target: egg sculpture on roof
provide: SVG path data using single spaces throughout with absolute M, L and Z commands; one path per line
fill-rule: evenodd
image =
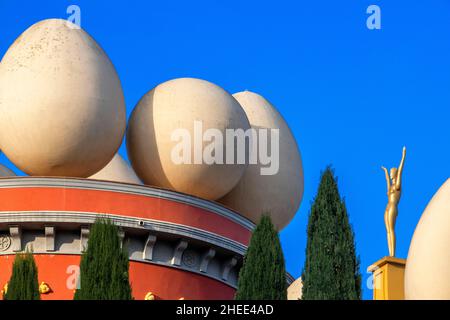
M 2 150 L 19 169 L 30 175 L 53 176 L 89 177 L 104 167 L 111 160 L 118 149 L 122 140 L 126 124 L 124 98 L 120 81 L 113 65 L 103 49 L 83 30 L 68 21 L 59 19 L 50 19 L 38 22 L 26 30 L 10 47 L 4 56 L 0 65 L 0 143 Z
M 257 224 L 263 214 L 269 214 L 276 228 L 280 230 L 288 224 L 296 213 L 302 200 L 304 184 L 302 162 L 300 152 L 295 139 L 287 124 L 275 107 L 263 97 L 253 92 L 245 91 L 233 95 L 245 111 L 251 125 L 258 133 L 257 148 L 252 148 L 250 152 L 257 150 L 258 157 L 256 163 L 250 163 L 242 178 L 234 189 L 219 201 L 243 215 Z M 271 161 L 261 157 L 261 151 L 264 156 L 271 154 Z M 278 143 L 278 149 L 272 146 L 272 141 Z M 260 135 L 267 137 L 265 143 Z
M 233 161 L 227 163 L 226 159 L 229 151 L 225 146 L 226 129 L 234 130 L 238 129 L 247 130 L 250 126 L 244 111 L 240 105 L 232 95 L 213 83 L 203 80 L 191 78 L 181 78 L 162 83 L 144 95 L 138 103 L 130 118 L 127 131 L 127 147 L 129 159 L 136 173 L 145 184 L 166 188 L 211 200 L 220 198 L 232 189 L 238 182 L 242 176 L 247 165 Z M 242 151 L 248 155 L 248 147 Z
M 143 184 L 136 175 L 132 168 L 128 164 L 118 153 L 113 158 L 105 167 L 95 174 L 88 179 L 105 180 L 125 183 L 138 184 Z
M 427 206 L 420 219 L 415 230 L 411 241 L 405 268 L 405 298 L 411 300 L 450 300 L 450 182 L 449 178 L 441 187 L 433 197 Z

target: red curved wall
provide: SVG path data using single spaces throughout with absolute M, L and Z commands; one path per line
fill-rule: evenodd
M 177 300 L 182 297 L 188 300 L 201 299 L 228 300 L 234 297 L 235 289 L 225 284 L 207 277 L 186 271 L 173 268 L 138 262 L 130 261 L 130 281 L 134 298 L 138 300 L 143 300 L 147 292 L 152 292 L 159 299 L 172 299 Z M 53 292 L 49 294 L 42 294 L 40 299 L 47 300 L 58 300 L 73 299 L 74 290 L 72 286 L 74 285 L 74 267 L 79 266 L 80 256 L 76 255 L 62 255 L 36 254 L 35 259 L 38 269 L 39 279 L 39 283 L 46 282 L 51 288 Z M 15 255 L 4 255 L 0 257 L 0 285 L 2 289 L 4 285 L 8 281 L 11 275 L 12 265 Z
M 231 239 L 244 245 L 248 245 L 251 234 L 250 230 L 236 222 L 213 212 L 192 205 L 151 196 L 110 191 L 106 190 L 56 187 L 18 187 L 0 188 L 0 215 L 5 212 L 61 211 L 110 214 L 128 217 L 156 220 L 188 226 L 204 230 Z M 234 297 L 235 289 L 221 282 L 202 275 L 174 268 L 139 262 L 130 261 L 130 281 L 132 286 L 133 294 L 136 299 L 143 299 L 147 292 L 152 292 L 160 299 L 178 299 L 182 297 L 186 299 L 230 299 Z M 42 295 L 42 299 L 73 299 L 75 277 L 69 267 L 75 268 L 79 265 L 80 255 L 46 254 L 36 254 L 35 258 L 39 271 L 39 282 L 43 281 L 49 284 L 54 292 L 47 295 Z M 0 288 L 9 280 L 11 271 L 14 255 L 0 255 Z M 72 283 L 73 288 L 67 285 L 68 281 Z
M 73 211 L 111 214 L 170 222 L 202 229 L 234 240 L 244 245 L 248 245 L 251 233 L 248 229 L 222 216 L 194 206 L 160 198 L 109 191 L 61 188 L 31 187 L 23 187 L 21 188 L 0 188 L 0 211 L 22 211 Z

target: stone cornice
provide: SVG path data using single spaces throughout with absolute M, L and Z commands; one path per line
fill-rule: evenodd
M 247 247 L 235 241 L 215 234 L 207 231 L 192 227 L 168 222 L 149 219 L 144 219 L 120 216 L 119 215 L 83 212 L 51 211 L 34 211 L 30 212 L 24 211 L 4 211 L 0 213 L 0 224 L 4 224 L 9 225 L 27 222 L 32 222 L 45 224 L 58 223 L 74 223 L 86 225 L 94 224 L 96 218 L 106 217 L 110 218 L 117 226 L 124 228 L 131 228 L 156 232 L 160 232 L 175 235 L 175 236 L 198 240 L 233 252 L 239 255 L 244 255 Z
M 74 178 L 40 177 L 9 177 L 0 179 L 0 188 L 24 188 L 28 187 L 67 188 L 104 191 L 125 193 L 145 196 L 169 200 L 194 206 L 215 213 L 228 219 L 238 224 L 251 231 L 255 228 L 254 223 L 235 212 L 215 202 L 203 199 L 193 196 L 173 191 L 154 187 L 147 186 L 97 180 Z

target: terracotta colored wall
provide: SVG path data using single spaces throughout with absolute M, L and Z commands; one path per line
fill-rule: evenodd
M 94 190 L 35 187 L 25 187 L 21 188 L 0 188 L 0 211 L 22 211 L 72 211 L 102 213 L 107 213 L 132 217 L 145 218 L 175 223 L 194 227 L 227 237 L 248 246 L 251 232 L 240 225 L 224 217 L 190 205 L 168 200 L 145 196 L 115 192 Z
M 187 300 L 200 299 L 232 299 L 236 290 L 227 285 L 207 277 L 186 271 L 155 265 L 130 261 L 130 281 L 132 285 L 133 295 L 138 300 L 143 299 L 146 293 L 150 291 L 154 293 L 158 299 L 178 299 L 183 297 Z M 47 295 L 41 295 L 42 300 L 68 299 L 72 299 L 74 291 L 70 286 L 74 284 L 74 270 L 79 264 L 80 256 L 76 255 L 58 255 L 43 254 L 34 256 L 38 267 L 39 277 L 39 282 L 45 281 L 52 288 L 53 292 Z M 3 287 L 10 277 L 14 255 L 4 255 L 0 257 L 0 286 Z

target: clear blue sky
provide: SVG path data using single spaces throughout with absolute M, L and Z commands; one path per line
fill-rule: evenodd
M 321 1 L 208 0 L 204 1 L 65 1 L 43 0 L 39 1 L 0 0 L 0 56 L 29 25 L 46 18 L 67 18 L 66 9 L 69 4 L 78 4 L 82 11 L 82 25 L 103 47 L 117 68 L 124 88 L 128 114 L 143 94 L 156 85 L 169 79 L 188 76 L 202 78 L 218 84 L 232 93 L 247 89 L 262 94 L 275 105 L 287 120 L 299 144 L 304 162 L 305 182 L 304 200 L 296 217 L 281 235 L 288 271 L 296 277 L 300 276 L 304 260 L 307 215 L 319 181 L 320 172 L 330 163 L 334 166 L 356 235 L 357 249 L 361 257 L 361 270 L 364 277 L 364 298 L 371 298 L 371 292 L 365 285 L 368 265 L 387 254 L 383 216 L 386 203 L 385 181 L 380 166 L 398 166 L 402 146 L 407 145 L 408 155 L 404 175 L 404 189 L 397 222 L 398 256 L 406 258 L 411 236 L 423 210 L 434 193 L 449 176 L 450 166 L 449 130 L 450 108 L 450 2 L 446 0 L 414 1 Z M 366 25 L 366 8 L 371 4 L 380 5 L 382 14 L 382 30 L 367 30 Z M 2 155 L 0 162 L 11 165 Z M 123 146 L 120 154 L 127 156 Z

